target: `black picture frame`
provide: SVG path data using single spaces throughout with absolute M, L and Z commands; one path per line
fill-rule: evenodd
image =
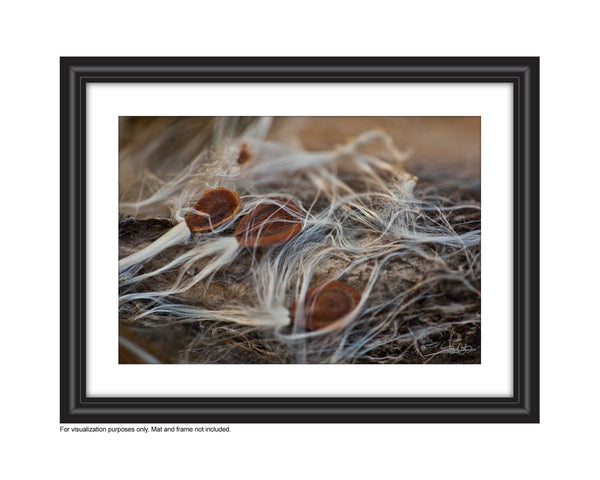
M 404 423 L 492 422 L 539 423 L 539 57 L 415 57 L 395 58 L 261 57 L 195 58 L 62 57 L 60 62 L 61 198 L 61 252 L 60 399 L 60 421 L 64 423 L 337 423 Z M 479 83 L 496 82 L 512 84 L 514 95 L 514 287 L 514 348 L 513 397 L 506 398 L 212 398 L 91 398 L 86 392 L 86 85 L 95 82 L 374 82 Z

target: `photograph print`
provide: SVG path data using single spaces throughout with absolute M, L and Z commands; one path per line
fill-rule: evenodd
M 481 117 L 119 117 L 119 364 L 481 364 Z

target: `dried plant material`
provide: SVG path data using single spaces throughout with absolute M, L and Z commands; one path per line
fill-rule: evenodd
M 241 245 L 253 247 L 277 244 L 285 242 L 299 233 L 302 227 L 302 213 L 299 207 L 292 202 L 288 200 L 280 198 L 271 198 L 260 204 L 253 210 L 241 219 L 235 231 L 235 235 L 238 242 Z
M 170 220 L 161 213 L 167 205 L 172 220 L 185 224 L 185 216 L 194 212 L 191 206 L 207 188 L 224 188 L 238 191 L 241 207 L 227 221 L 167 249 L 127 271 L 120 281 L 120 323 L 143 329 L 163 328 L 186 329 L 188 334 L 175 361 L 186 363 L 471 363 L 480 361 L 480 178 L 466 171 L 463 175 L 431 162 L 415 171 L 406 171 L 407 153 L 396 146 L 387 130 L 369 130 L 320 151 L 304 150 L 300 142 L 285 143 L 268 139 L 270 120 L 258 119 L 254 122 L 231 119 L 215 119 L 213 139 L 195 142 L 207 145 L 183 169 L 155 180 L 158 190 L 148 192 L 137 201 L 149 219 L 132 218 L 132 202 L 123 202 L 121 225 L 121 256 L 126 256 L 152 244 Z M 323 304 L 335 304 L 327 295 L 314 297 L 315 286 L 329 283 L 347 285 L 356 293 L 342 292 L 331 311 L 315 315 Z M 252 151 L 252 160 L 239 166 L 238 158 L 243 144 Z M 130 143 L 126 149 L 130 157 L 135 149 Z M 132 183 L 145 184 L 143 178 Z
M 293 303 L 290 307 L 290 313 L 292 322 L 309 330 L 314 330 L 323 329 L 329 327 L 339 328 L 341 320 L 355 309 L 360 302 L 361 298 L 360 294 L 351 286 L 344 282 L 338 280 L 334 280 L 314 287 L 307 291 L 303 300 L 302 296 Z
M 218 188 L 207 190 L 200 198 L 193 207 L 194 212 L 188 214 L 185 221 L 191 232 L 200 232 L 208 230 L 212 230 L 233 217 L 239 210 L 241 203 L 239 195 L 235 192 L 219 186 Z

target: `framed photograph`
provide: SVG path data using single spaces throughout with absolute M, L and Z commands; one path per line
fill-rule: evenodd
M 61 58 L 61 423 L 246 423 L 539 422 L 539 59 L 530 57 L 282 58 L 67 58 Z

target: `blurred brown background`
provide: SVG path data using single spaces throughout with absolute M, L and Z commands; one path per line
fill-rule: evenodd
M 407 165 L 409 172 L 413 169 L 418 170 L 428 167 L 437 166 L 461 170 L 464 175 L 479 176 L 480 172 L 481 128 L 481 117 L 276 117 L 268 138 L 288 143 L 294 139 L 298 145 L 308 150 L 316 150 L 331 149 L 334 145 L 343 143 L 365 131 L 373 129 L 381 129 L 391 136 L 399 150 L 410 149 L 413 153 Z

